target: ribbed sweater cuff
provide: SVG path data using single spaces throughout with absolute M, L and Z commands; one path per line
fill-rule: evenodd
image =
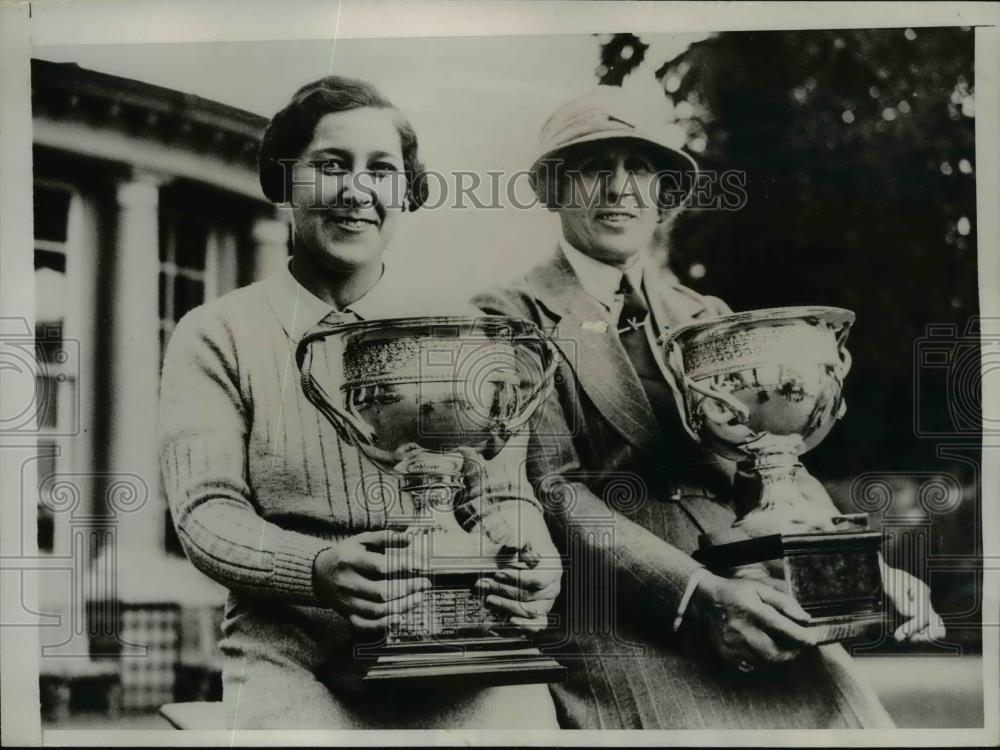
M 305 541 L 300 539 L 293 544 L 284 543 L 279 546 L 274 557 L 274 586 L 280 593 L 315 606 L 320 604 L 314 583 L 313 572 L 314 561 L 319 554 L 334 545 L 334 541 L 319 539 Z

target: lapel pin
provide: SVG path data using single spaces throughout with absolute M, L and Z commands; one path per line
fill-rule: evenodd
M 581 324 L 581 328 L 587 331 L 599 333 L 605 333 L 608 329 L 608 324 L 604 321 L 583 321 Z

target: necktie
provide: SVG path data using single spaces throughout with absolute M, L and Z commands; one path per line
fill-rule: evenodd
M 618 322 L 619 335 L 635 333 L 643 333 L 640 329 L 648 314 L 648 309 L 642 296 L 631 283 L 627 275 L 623 274 L 618 294 L 622 296 L 623 303 Z
M 619 338 L 638 375 L 651 406 L 659 429 L 659 438 L 652 450 L 651 459 L 657 469 L 652 475 L 674 487 L 683 479 L 691 483 L 721 489 L 724 485 L 717 485 L 720 479 L 706 462 L 704 454 L 687 435 L 684 429 L 673 392 L 657 364 L 642 325 L 649 313 L 643 295 L 633 287 L 627 276 L 623 275 L 619 290 L 623 303 L 618 323 Z
M 642 325 L 650 313 L 642 294 L 632 286 L 627 276 L 623 275 L 619 293 L 622 297 L 623 303 L 618 323 L 619 338 L 634 367 L 653 410 L 654 416 L 660 429 L 660 449 L 671 453 L 678 448 L 684 437 L 673 393 L 656 362 Z M 671 459 L 661 456 L 668 463 Z
M 631 283 L 627 275 L 623 275 L 619 293 L 622 297 L 623 303 L 618 322 L 619 338 L 638 375 L 658 421 L 662 423 L 663 418 L 674 408 L 673 396 L 655 360 L 642 325 L 650 313 L 642 295 Z

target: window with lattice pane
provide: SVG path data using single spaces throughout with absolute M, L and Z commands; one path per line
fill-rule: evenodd
M 37 522 L 38 546 L 41 551 L 53 552 L 56 544 L 56 521 L 52 509 L 54 500 L 50 495 L 58 474 L 70 472 L 70 452 L 79 417 L 77 399 L 77 359 L 73 353 L 75 349 L 67 344 L 65 331 L 72 322 L 70 275 L 73 265 L 71 257 L 75 239 L 71 212 L 76 196 L 71 188 L 62 184 L 39 181 L 33 185 L 35 315 L 35 412 L 38 435 L 38 509 Z

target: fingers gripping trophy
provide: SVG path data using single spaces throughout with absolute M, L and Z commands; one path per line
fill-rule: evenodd
M 818 642 L 841 640 L 882 625 L 883 595 L 879 565 L 880 531 L 871 530 L 867 514 L 841 514 L 823 488 L 802 466 L 800 456 L 821 442 L 846 410 L 842 389 L 852 361 L 845 342 L 856 316 L 848 310 L 830 307 L 790 307 L 737 313 L 678 327 L 664 336 L 660 361 L 666 378 L 673 386 L 685 427 L 691 437 L 722 457 L 739 462 L 733 502 L 738 517 L 733 527 L 704 536 L 695 557 L 715 571 L 730 571 L 757 567 L 781 582 L 811 616 Z
M 393 552 L 412 556 L 405 568 L 430 579 L 433 586 L 421 605 L 393 618 L 383 642 L 359 655 L 361 679 L 367 684 L 469 679 L 482 684 L 543 682 L 561 678 L 564 669 L 525 639 L 503 628 L 507 619 L 487 609 L 472 584 L 496 572 L 500 545 L 482 534 L 466 532 L 455 517 L 455 500 L 469 474 L 469 461 L 492 460 L 530 419 L 549 393 L 559 356 L 555 348 L 532 323 L 511 318 L 454 316 L 402 318 L 322 325 L 301 338 L 296 353 L 304 394 L 348 442 L 352 444 L 378 468 L 401 479 L 400 489 L 412 500 L 412 512 L 389 514 L 387 524 L 414 537 L 411 544 Z

